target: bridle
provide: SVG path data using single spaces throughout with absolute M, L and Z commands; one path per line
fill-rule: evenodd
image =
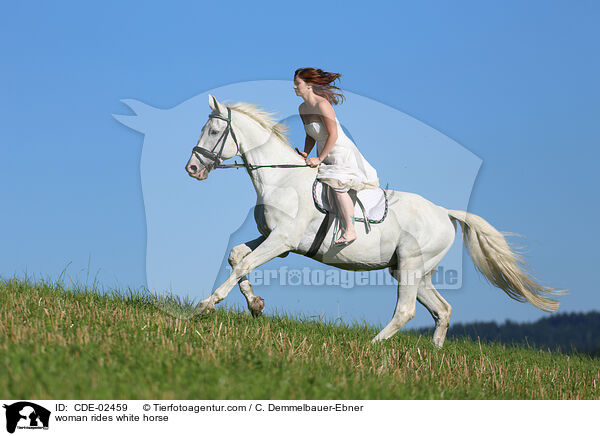
M 209 115 L 209 118 L 217 118 L 226 121 L 226 127 L 212 149 L 210 151 L 204 148 L 197 146 L 193 148 L 193 153 L 197 155 L 199 154 L 211 160 L 211 162 L 207 167 L 207 169 L 231 167 L 222 165 L 220 164 L 223 160 L 222 155 L 223 151 L 228 135 L 231 134 L 233 140 L 236 145 L 236 156 L 240 151 L 239 144 L 231 126 L 231 110 L 228 106 L 228 116 L 226 118 L 219 114 L 213 114 Z M 215 151 L 222 139 L 221 147 L 216 154 Z
M 210 114 L 208 118 L 218 118 L 228 123 L 212 150 L 208 150 L 199 146 L 195 146 L 192 151 L 193 154 L 202 161 L 198 155 L 204 156 L 211 161 L 208 166 L 205 165 L 208 171 L 217 168 L 240 168 L 244 167 L 251 171 L 255 169 L 266 167 L 275 168 L 286 168 L 307 167 L 307 164 L 281 164 L 259 165 L 255 165 L 247 163 L 240 151 L 240 147 L 232 127 L 231 109 L 227 107 L 228 114 L 227 118 L 219 114 Z M 223 159 L 222 154 L 227 138 L 230 133 L 236 147 L 236 155 L 240 155 L 244 161 L 244 163 L 222 164 Z M 217 153 L 215 151 L 222 139 L 222 143 Z

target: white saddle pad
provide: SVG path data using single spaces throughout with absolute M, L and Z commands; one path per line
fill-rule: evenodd
M 387 214 L 388 208 L 388 200 L 385 191 L 381 188 L 360 190 L 358 193 L 358 198 L 363 205 L 369 222 L 375 224 L 383 222 Z M 313 185 L 313 199 L 316 207 L 323 213 L 332 210 L 327 197 L 327 191 L 324 187 L 330 188 L 315 178 Z M 358 201 L 355 201 L 355 221 L 364 221 L 365 217 Z

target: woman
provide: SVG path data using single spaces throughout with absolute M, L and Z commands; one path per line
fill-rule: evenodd
M 339 88 L 331 84 L 341 76 L 337 73 L 325 72 L 320 69 L 310 68 L 299 68 L 294 75 L 294 90 L 304 101 L 299 107 L 299 112 L 305 127 L 306 135 L 304 151 L 300 153 L 311 167 L 318 167 L 317 179 L 331 187 L 335 193 L 345 231 L 341 237 L 333 242 L 337 245 L 348 245 L 357 238 L 354 226 L 354 203 L 349 194 L 350 190 L 358 191 L 364 189 L 378 188 L 379 184 L 377 172 L 364 158 L 355 145 L 343 132 L 332 105 L 341 103 L 344 98 Z M 307 158 L 317 142 L 317 157 Z

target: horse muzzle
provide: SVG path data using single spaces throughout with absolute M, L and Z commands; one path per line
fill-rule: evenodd
M 198 180 L 205 180 L 208 176 L 210 170 L 203 166 L 200 168 L 196 165 L 191 164 L 193 165 L 190 165 L 186 166 L 186 170 L 189 176 Z

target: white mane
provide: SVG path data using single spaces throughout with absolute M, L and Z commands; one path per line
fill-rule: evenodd
M 245 102 L 236 102 L 238 103 L 228 104 L 226 106 L 236 111 L 244 114 L 250 117 L 260 125 L 266 129 L 269 130 L 285 144 L 292 148 L 287 135 L 289 131 L 289 127 L 285 124 L 279 123 L 274 119 L 274 113 L 265 112 L 265 110 L 254 104 Z

